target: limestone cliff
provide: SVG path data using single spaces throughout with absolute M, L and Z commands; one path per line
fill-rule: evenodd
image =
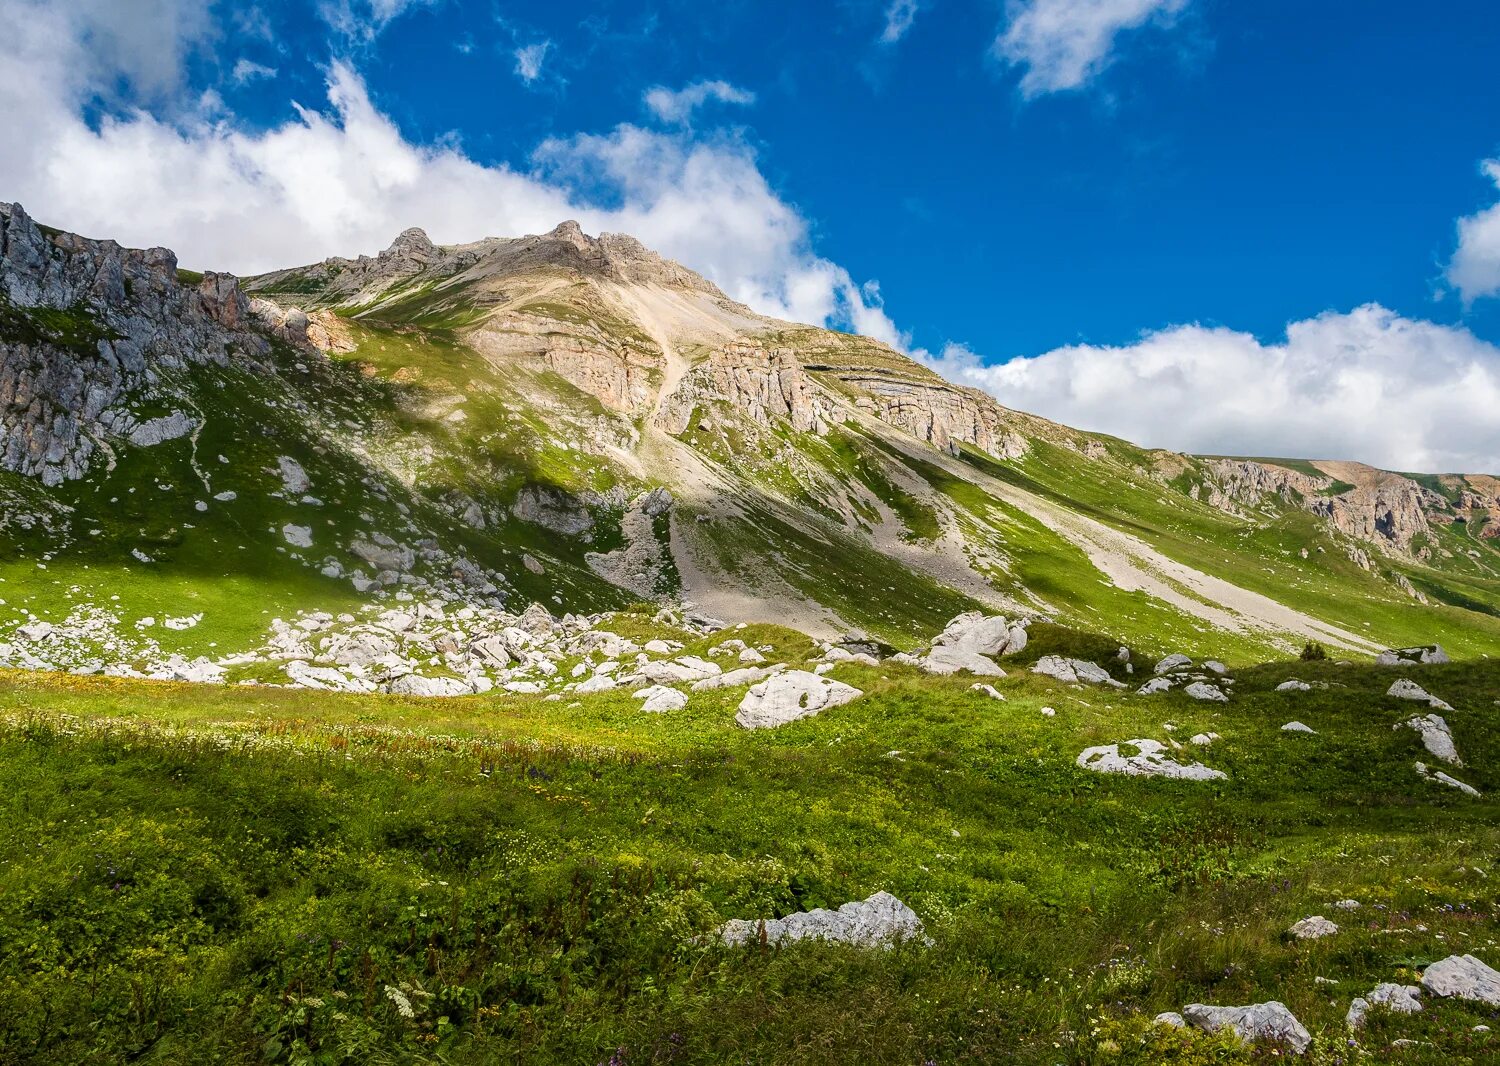
M 39 228 L 19 204 L 0 204 L 0 468 L 40 478 L 47 486 L 83 476 L 95 455 L 116 437 L 147 444 L 191 431 L 192 424 L 179 412 L 141 423 L 129 410 L 128 398 L 155 382 L 159 372 L 191 363 L 261 355 L 270 342 L 253 329 L 249 302 L 231 275 L 208 273 L 194 283 L 180 280 L 174 254 L 165 248 L 127 249 L 110 240 L 93 240 Z

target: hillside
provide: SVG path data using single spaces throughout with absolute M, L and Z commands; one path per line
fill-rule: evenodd
M 1008 409 L 867 338 L 762 317 L 629 237 L 557 230 L 441 248 L 411 229 L 379 256 L 332 260 L 246 279 L 181 271 L 167 249 L 133 250 L 38 225 L 18 205 L 0 205 L 0 810 L 0 1063 L 990 1063 L 1148 1066 L 1262 1062 L 1294 1053 L 1317 1065 L 1492 1063 L 1500 1008 L 1494 868 L 1500 692 L 1500 481 L 1480 475 L 1413 476 L 1334 461 L 1184 455 L 1143 449 Z
M 593 612 L 644 598 L 685 602 L 722 621 L 775 619 L 826 637 L 857 628 L 907 647 L 966 608 L 1005 609 L 1105 632 L 1142 647 L 1252 661 L 1315 639 L 1350 655 L 1436 641 L 1465 656 L 1500 647 L 1500 481 L 1479 476 L 1409 477 L 1342 463 L 1208 458 L 1147 451 L 1007 409 L 866 338 L 764 318 L 729 300 L 708 282 L 623 236 L 588 237 L 570 222 L 544 235 L 439 248 L 411 229 L 377 257 L 337 259 L 249 279 L 180 273 L 169 250 L 134 251 L 41 227 L 13 206 L 0 211 L 5 330 L 0 384 L 2 577 L 15 628 L 108 608 L 93 630 L 136 654 L 220 658 L 258 648 L 275 618 L 319 610 L 338 613 L 406 591 Z M 143 626 L 165 618 L 198 618 L 190 629 Z

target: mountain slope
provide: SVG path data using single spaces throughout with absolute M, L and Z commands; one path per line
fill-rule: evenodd
M 622 235 L 586 236 L 571 222 L 543 235 L 440 247 L 410 229 L 378 256 L 331 260 L 248 279 L 180 274 L 166 249 L 136 252 L 42 228 L 15 206 L 0 208 L 0 494 L 0 566 L 13 627 L 107 602 L 127 637 L 144 617 L 204 615 L 190 630 L 150 631 L 162 648 L 194 655 L 253 646 L 273 617 L 413 595 L 594 611 L 640 599 L 685 600 L 726 621 L 774 619 L 819 634 L 858 627 L 908 646 L 974 606 L 1048 616 L 1147 648 L 1253 659 L 1315 639 L 1351 654 L 1438 640 L 1464 656 L 1500 649 L 1500 481 L 1480 476 L 1414 477 L 1337 463 L 1195 457 L 1142 449 L 1007 409 L 866 338 L 769 319 L 729 300 L 710 283 Z

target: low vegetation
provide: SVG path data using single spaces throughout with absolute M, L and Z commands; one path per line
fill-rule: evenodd
M 1152 1015 L 1191 1003 L 1285 1002 L 1316 1035 L 1310 1062 L 1482 1063 L 1495 1060 L 1494 1011 L 1431 998 L 1419 1016 L 1376 1015 L 1354 1045 L 1342 1025 L 1349 1000 L 1381 981 L 1410 982 L 1425 963 L 1458 952 L 1497 960 L 1496 872 L 1500 665 L 1421 667 L 1420 682 L 1457 705 L 1448 717 L 1479 801 L 1417 776 L 1413 705 L 1384 696 L 1394 672 L 1320 660 L 1240 670 L 1228 705 L 1057 685 L 1010 659 L 999 701 L 970 689 L 970 677 L 934 678 L 892 663 L 835 668 L 864 698 L 776 731 L 745 733 L 731 723 L 738 690 L 695 694 L 682 712 L 645 715 L 625 692 L 552 703 L 523 695 L 425 700 L 0 673 L 0 813 L 0 1056 L 12 1062 L 1123 1063 L 1235 1063 L 1267 1060 L 1270 1050 L 1149 1025 Z M 725 949 L 708 936 L 720 921 L 838 905 L 885 889 L 912 906 L 934 942 L 874 952 L 823 944 Z M 1089 744 L 1219 733 L 1196 757 L 1229 775 L 1220 784 L 1109 777 L 1080 771 L 1073 759 Z M 1112 642 L 1057 627 L 1037 627 L 1028 654 L 1102 655 Z M 815 649 L 799 634 L 763 626 L 739 634 L 795 663 Z M 1297 944 L 1284 931 L 1309 913 L 1336 918 L 1336 937 Z M 1290 675 L 1328 688 L 1275 692 Z M 717 640 L 679 634 L 696 653 Z M 1317 734 L 1280 731 L 1294 717 Z

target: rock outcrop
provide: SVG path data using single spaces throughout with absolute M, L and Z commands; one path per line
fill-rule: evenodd
M 208 273 L 195 283 L 181 281 L 174 254 L 165 248 L 127 249 L 110 240 L 96 240 L 41 229 L 18 204 L 0 204 L 0 469 L 35 477 L 50 486 L 83 476 L 111 439 L 137 437 L 137 444 L 158 444 L 183 426 L 140 422 L 130 409 L 130 399 L 154 383 L 159 370 L 261 355 L 269 350 L 269 341 L 255 330 L 249 302 L 232 275 Z
M 1187 1024 L 1211 1033 L 1228 1028 L 1245 1041 L 1265 1041 L 1283 1044 L 1297 1054 L 1304 1054 L 1313 1041 L 1311 1035 L 1286 1006 L 1277 1001 L 1244 1006 L 1216 1006 L 1200 1004 L 1190 1004 L 1183 1008 L 1182 1015 Z
M 764 348 L 747 342 L 726 345 L 688 372 L 669 396 L 665 397 L 656 416 L 656 424 L 670 434 L 679 435 L 689 430 L 695 411 L 708 418 L 711 406 L 724 403 L 745 413 L 754 422 L 765 424 L 783 420 L 798 432 L 823 433 L 827 430 L 828 404 L 790 348 Z
M 924 940 L 922 921 L 912 910 L 890 893 L 878 892 L 863 901 L 847 903 L 834 910 L 821 908 L 780 918 L 762 919 L 733 919 L 721 926 L 717 933 L 718 938 L 730 945 L 764 942 L 771 945 L 813 939 L 827 940 L 867 948 L 889 948 L 901 942 L 920 942 Z

